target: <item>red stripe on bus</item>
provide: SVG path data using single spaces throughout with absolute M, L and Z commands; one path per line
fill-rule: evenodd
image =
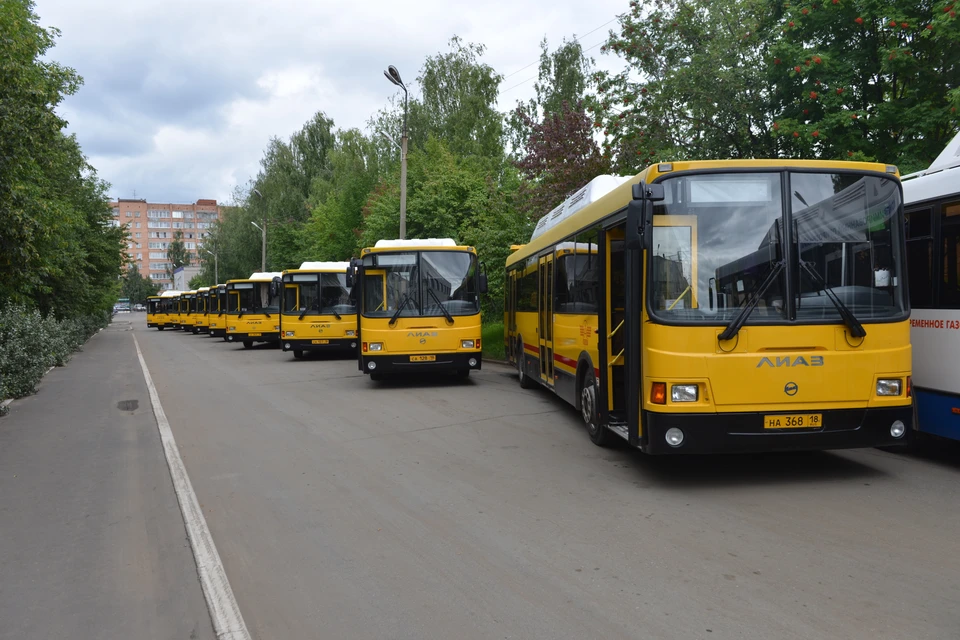
M 577 365 L 576 361 L 561 355 L 554 353 L 554 360 L 569 367 L 576 369 Z
M 527 343 L 523 343 L 524 348 L 527 350 L 535 352 L 539 355 L 539 347 L 535 345 L 531 345 Z

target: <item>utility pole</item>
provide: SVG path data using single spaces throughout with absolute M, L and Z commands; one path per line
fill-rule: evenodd
M 267 225 L 265 212 L 262 221 L 262 226 L 252 221 L 251 222 L 254 226 L 261 230 L 262 240 L 261 272 L 266 272 L 266 256 L 267 240 L 266 229 Z M 262 205 L 263 197 L 261 193 L 258 189 L 253 189 L 252 193 L 256 194 L 260 199 Z
M 408 91 L 403 82 L 398 71 L 395 66 L 389 65 L 384 74 L 390 82 L 399 87 L 404 91 L 404 110 L 401 143 L 401 182 L 399 234 L 400 239 L 405 239 L 406 231 L 406 191 L 407 157 L 408 138 L 407 125 L 408 97 Z

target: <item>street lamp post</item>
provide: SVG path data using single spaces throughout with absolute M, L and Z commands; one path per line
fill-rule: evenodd
M 407 148 L 408 144 L 407 123 L 408 91 L 401 79 L 399 72 L 393 65 L 389 65 L 384 74 L 390 82 L 399 87 L 404 91 L 404 110 L 401 143 L 401 184 L 400 207 L 400 239 L 405 239 L 406 229 L 406 185 L 407 163 Z
M 215 258 L 215 284 L 219 284 L 218 267 L 218 253 L 214 253 L 208 250 L 204 250 Z
M 267 245 L 266 228 L 266 219 L 265 215 L 262 219 L 262 226 L 258 225 L 252 221 L 251 222 L 254 226 L 261 230 L 262 238 L 262 249 L 261 272 L 266 272 L 266 249 Z M 263 197 L 261 193 L 258 189 L 253 189 L 252 193 L 256 194 L 262 201 Z

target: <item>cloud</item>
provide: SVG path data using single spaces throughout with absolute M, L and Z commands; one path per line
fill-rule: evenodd
M 625 0 L 596 0 L 588 5 L 576 0 L 489 1 L 484 3 L 437 0 L 404 3 L 372 0 L 362 3 L 241 0 L 156 0 L 121 3 L 104 0 L 38 0 L 36 10 L 43 25 L 59 27 L 62 35 L 49 57 L 76 69 L 86 80 L 78 94 L 67 99 L 60 109 L 102 178 L 113 184 L 112 195 L 162 201 L 188 202 L 211 196 L 224 201 L 234 189 L 256 175 L 263 150 L 271 137 L 287 138 L 319 110 L 327 113 L 340 128 L 365 128 L 366 122 L 396 91 L 381 75 L 388 63 L 396 65 L 416 96 L 415 79 L 426 57 L 446 50 L 453 34 L 488 47 L 483 60 L 508 77 L 502 85 L 501 110 L 531 95 L 537 65 L 520 70 L 539 58 L 539 43 L 546 35 L 552 46 L 605 23 L 627 8 Z M 582 39 L 585 47 L 602 41 L 611 24 Z M 603 68 L 619 64 L 616 59 L 597 59 Z

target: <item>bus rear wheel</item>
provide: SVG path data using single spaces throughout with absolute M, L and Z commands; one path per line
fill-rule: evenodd
M 518 338 L 518 345 L 519 347 L 517 363 L 519 383 L 522 389 L 531 389 L 537 387 L 538 383 L 527 376 L 524 369 L 525 365 L 525 355 L 523 351 L 523 343 L 522 338 Z
M 242 342 L 244 349 L 248 349 L 252 348 L 253 344 L 253 341 L 249 340 L 245 340 Z
M 600 423 L 598 407 L 598 396 L 594 372 L 588 372 L 584 377 L 580 395 L 581 410 L 587 432 L 592 442 L 598 446 L 604 447 L 610 445 L 610 432 Z

